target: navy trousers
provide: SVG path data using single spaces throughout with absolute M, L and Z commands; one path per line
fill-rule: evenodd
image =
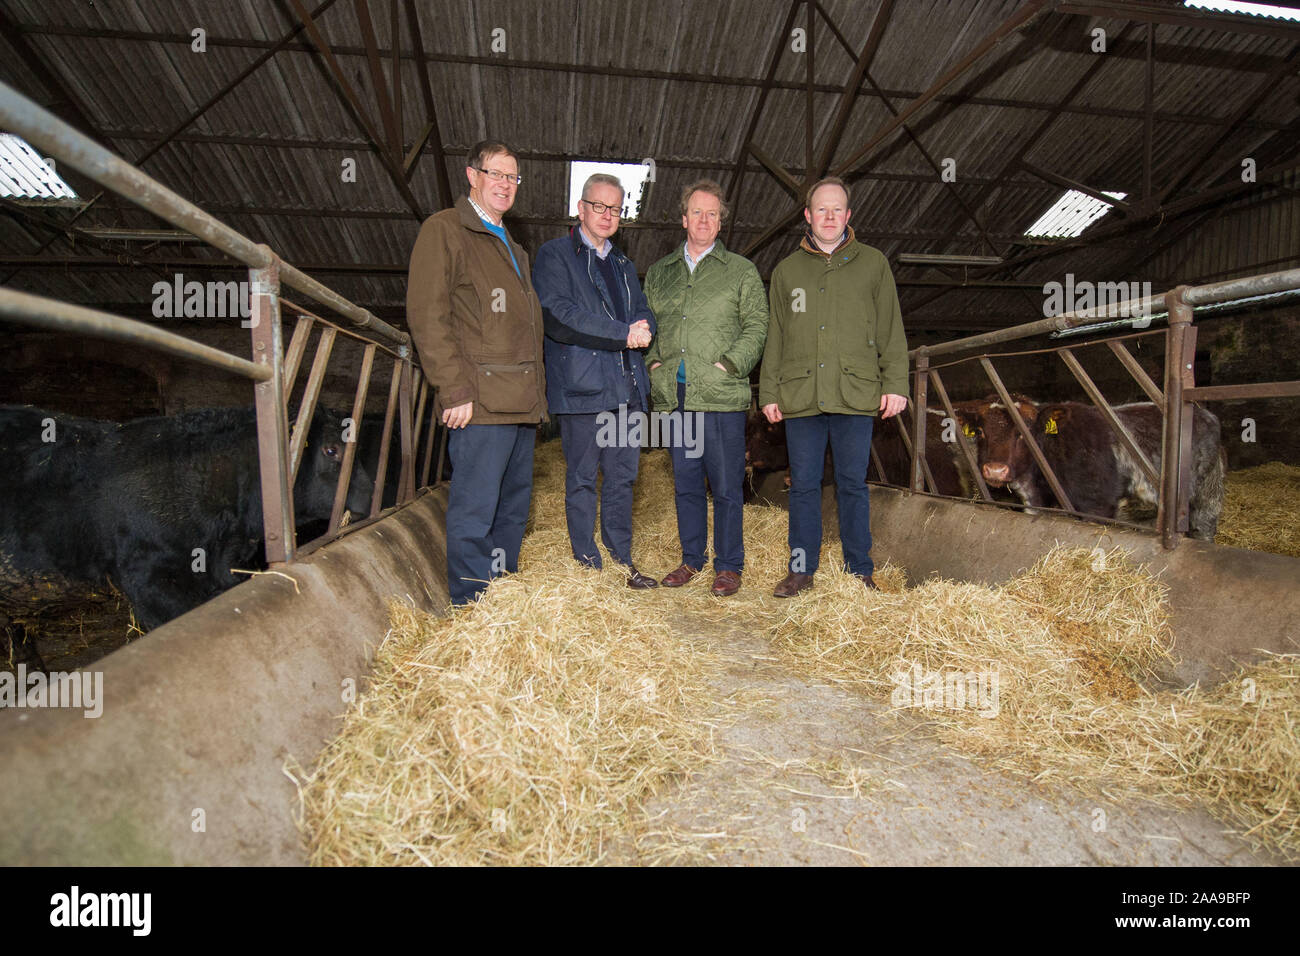
M 529 510 L 533 472 L 533 454 L 536 426 L 532 424 L 470 425 L 450 431 L 448 450 L 453 467 L 447 512 L 446 527 L 449 594 L 454 605 L 471 603 L 495 576 L 518 571 L 518 558 Z
M 678 382 L 678 413 L 702 417 L 704 434 L 696 436 L 703 454 L 693 458 L 687 456 L 688 448 L 676 444 L 670 450 L 674 476 L 675 500 L 683 563 L 693 568 L 704 568 L 707 540 L 707 514 L 706 477 L 714 499 L 714 571 L 742 572 L 744 562 L 743 531 L 743 486 L 745 474 L 745 411 L 689 413 L 684 410 L 685 384 Z
M 786 419 L 786 436 L 790 465 L 789 522 L 790 572 L 812 574 L 817 570 L 822 539 L 821 487 L 826 449 L 829 441 L 833 461 L 840 534 L 845 568 L 852 574 L 872 575 L 868 488 L 866 482 L 874 419 L 869 415 L 818 414 L 806 417 Z
M 573 556 L 579 562 L 599 568 L 602 562 L 594 541 L 597 501 L 596 487 L 598 470 L 604 473 L 599 508 L 602 541 L 613 559 L 631 567 L 632 519 L 633 491 L 639 467 L 640 447 L 636 445 L 600 447 L 597 438 L 600 428 L 597 413 L 587 414 L 557 414 L 566 464 L 566 518 Z M 618 415 L 617 410 L 603 415 Z

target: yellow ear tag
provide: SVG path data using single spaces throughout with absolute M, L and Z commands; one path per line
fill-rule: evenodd
M 964 435 L 969 438 L 974 438 L 976 433 L 974 429 L 969 425 L 963 425 L 963 431 Z
M 1057 422 L 1055 418 L 1049 418 L 1046 423 L 1045 428 L 1045 433 L 1054 435 L 1058 433 Z

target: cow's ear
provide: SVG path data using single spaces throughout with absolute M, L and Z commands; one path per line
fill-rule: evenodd
M 1038 416 L 1038 407 L 1030 403 L 1024 402 L 1020 402 L 1017 407 L 1022 416 L 1027 423 L 1032 423 L 1036 421 Z

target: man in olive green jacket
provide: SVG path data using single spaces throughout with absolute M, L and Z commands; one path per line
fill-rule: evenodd
M 727 211 L 720 186 L 709 179 L 687 186 L 681 198 L 682 224 L 687 233 L 685 244 L 649 267 L 643 291 L 656 318 L 657 332 L 645 356 L 656 411 L 679 413 L 684 427 L 698 423 L 701 454 L 674 442 L 671 447 L 682 564 L 662 580 L 665 587 L 683 586 L 703 569 L 707 539 L 706 476 L 714 498 L 714 595 L 727 596 L 737 592 L 743 567 L 743 487 L 745 464 L 745 418 L 751 403 L 750 372 L 760 357 L 767 331 L 768 310 L 761 279 L 753 263 L 725 249 L 717 237 Z
M 798 250 L 777 264 L 770 282 L 771 320 L 760 375 L 759 403 L 769 422 L 785 421 L 791 480 L 789 500 L 789 574 L 774 591 L 776 597 L 789 597 L 812 586 L 822 544 L 821 481 L 828 441 L 832 451 L 843 556 L 847 570 L 873 589 L 867 474 L 874 415 L 885 419 L 901 412 L 907 403 L 908 367 L 907 349 L 895 284 L 887 260 L 880 251 L 857 242 L 849 225 L 849 192 L 842 180 L 832 177 L 812 186 L 804 215 L 810 227 Z
M 448 499 L 446 533 L 449 594 L 454 605 L 470 603 L 500 574 L 515 572 L 530 505 L 535 427 L 547 414 L 543 368 L 543 312 L 531 282 L 527 255 L 506 231 L 501 217 L 513 206 L 520 180 L 516 155 L 503 142 L 479 142 L 470 150 L 466 170 L 471 193 L 451 208 L 432 215 L 423 223 L 410 259 L 407 299 L 408 322 L 426 378 L 436 389 L 436 411 L 449 430 L 448 448 L 453 470 Z

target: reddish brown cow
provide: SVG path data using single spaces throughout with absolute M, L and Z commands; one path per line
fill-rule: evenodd
M 984 479 L 991 489 L 1006 488 L 1015 493 L 1026 505 L 1041 504 L 1036 493 L 1038 474 L 1033 458 L 1004 404 L 998 396 L 992 395 L 981 400 L 958 403 L 954 407 L 966 435 L 974 440 L 977 448 L 977 459 Z M 1031 430 L 1038 414 L 1038 404 L 1033 400 L 1019 393 L 1011 396 L 1019 413 Z
M 1157 504 L 1159 491 L 1112 430 L 1102 413 L 1090 404 L 1071 402 L 1036 405 L 1023 396 L 1013 396 L 1039 448 L 1077 512 L 1104 518 L 1128 517 L 1130 510 L 1143 506 L 1148 510 Z M 977 436 L 982 474 L 990 485 L 1011 487 L 1027 506 L 1050 506 L 1057 501 L 1022 436 L 1017 431 L 1004 405 L 996 399 L 987 399 L 963 418 Z M 1222 506 L 1225 464 L 1218 419 L 1204 408 L 1193 407 L 1192 487 L 1190 491 L 1190 533 L 1195 538 L 1213 540 Z M 1161 410 L 1150 402 L 1116 406 L 1114 411 L 1158 473 L 1161 465 L 1163 419 Z
M 933 476 L 936 494 L 965 498 L 978 496 L 978 486 L 956 441 L 957 422 L 948 422 L 947 412 L 942 408 L 930 407 L 926 432 L 926 461 Z M 909 487 L 911 474 L 911 457 L 903 441 L 896 423 L 891 420 L 882 422 L 877 420 L 873 436 L 873 446 L 883 470 L 886 483 Z M 971 403 L 954 403 L 955 411 Z

